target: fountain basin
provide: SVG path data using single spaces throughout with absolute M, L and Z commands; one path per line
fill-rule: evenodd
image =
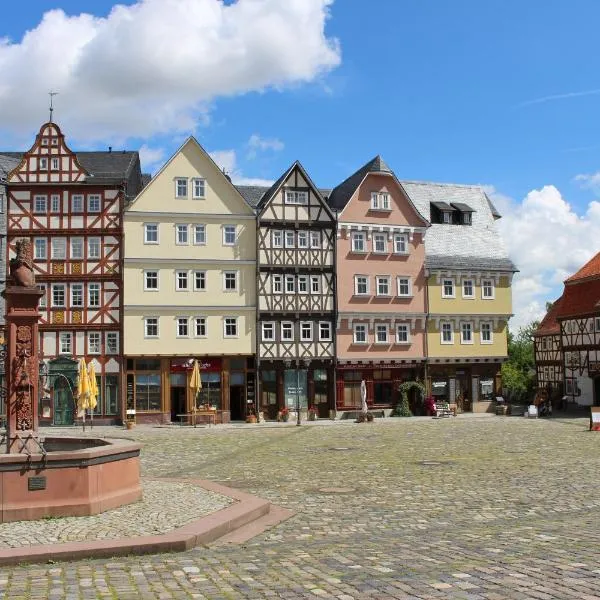
M 127 440 L 92 438 L 45 437 L 44 444 L 47 454 L 0 454 L 0 522 L 41 519 L 45 517 L 78 516 L 92 515 L 139 500 L 142 496 L 139 459 L 141 444 Z

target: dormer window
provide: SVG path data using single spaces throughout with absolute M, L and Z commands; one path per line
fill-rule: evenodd
M 451 224 L 452 222 L 452 213 L 447 211 L 443 211 L 442 214 L 442 222 L 447 224 Z
M 452 224 L 454 221 L 453 216 L 455 209 L 448 203 L 439 201 L 431 202 L 431 218 L 433 223 Z
M 390 211 L 390 200 L 388 192 L 371 192 L 371 210 L 381 210 Z
M 457 223 L 465 225 L 472 225 L 472 217 L 473 209 L 469 205 L 462 203 L 452 203 L 451 206 L 457 211 Z

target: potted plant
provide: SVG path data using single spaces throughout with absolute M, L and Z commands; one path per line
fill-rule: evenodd
M 254 411 L 254 409 L 250 408 L 246 418 L 246 422 L 255 424 L 257 421 L 257 417 Z
M 313 421 L 317 420 L 317 410 L 315 406 L 311 404 L 308 409 L 308 419 L 309 421 Z
M 289 421 L 289 418 L 290 414 L 289 408 L 285 407 L 279 411 L 278 416 L 278 421 L 282 421 L 285 422 Z

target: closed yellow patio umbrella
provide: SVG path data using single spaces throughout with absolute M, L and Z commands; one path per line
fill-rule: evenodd
M 193 364 L 192 374 L 191 374 L 189 386 L 192 391 L 193 395 L 193 424 L 195 427 L 196 423 L 197 397 L 198 393 L 202 388 L 202 385 L 198 362 L 195 358 Z
M 78 373 L 78 401 L 77 399 L 78 414 L 81 413 L 83 418 L 83 428 L 85 432 L 85 411 L 89 406 L 90 386 L 87 368 L 84 360 L 82 357 L 79 362 Z
M 91 410 L 91 426 L 93 429 L 93 411 L 97 405 L 98 390 L 96 376 L 94 367 L 93 362 L 90 362 L 88 366 L 89 390 L 89 395 L 88 406 Z

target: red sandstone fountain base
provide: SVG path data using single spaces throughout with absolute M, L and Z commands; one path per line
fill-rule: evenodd
M 139 457 L 141 445 L 127 440 L 90 438 L 57 438 L 45 437 L 43 444 L 47 454 L 0 454 L 0 522 L 40 519 L 46 517 L 75 516 L 88 516 L 140 500 L 141 496 Z

